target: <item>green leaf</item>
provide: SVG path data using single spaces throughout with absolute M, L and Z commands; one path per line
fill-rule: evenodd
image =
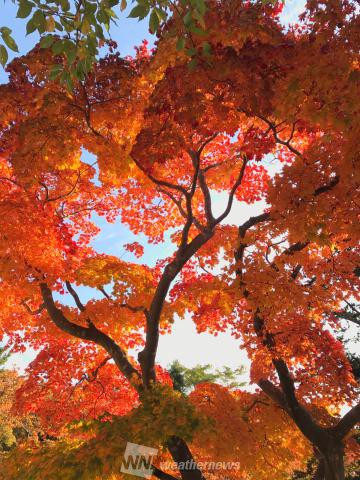
M 84 71 L 84 63 L 83 61 L 79 61 L 76 66 L 76 71 L 77 77 L 79 80 L 83 80 L 85 77 L 86 73 Z
M 77 54 L 77 50 L 75 46 L 75 44 L 72 49 L 67 49 L 65 52 L 67 59 L 68 65 L 72 65 L 75 59 Z
M 52 80 L 56 79 L 61 73 L 63 69 L 63 66 L 61 65 L 55 65 L 53 66 L 52 67 L 50 71 L 49 78 L 51 80 Z
M 37 27 L 36 26 L 33 20 L 34 19 L 30 19 L 27 23 L 26 28 L 26 35 L 28 35 L 35 31 Z
M 63 11 L 66 12 L 70 10 L 70 4 L 68 0 L 60 0 L 60 4 Z
M 167 15 L 165 11 L 157 7 L 155 7 L 154 10 L 156 13 L 158 17 L 160 22 L 165 20 L 167 19 Z
M 87 18 L 88 17 L 84 17 L 84 18 L 81 25 L 81 33 L 83 33 L 85 35 L 89 33 L 91 29 L 91 27 L 90 23 Z
M 55 39 L 54 38 L 52 35 L 47 35 L 43 37 L 42 37 L 40 41 L 40 48 L 44 48 L 44 49 L 48 48 L 53 44 Z
M 106 13 L 103 9 L 101 9 L 97 12 L 96 17 L 99 23 L 105 24 L 105 27 L 108 22 L 108 17 Z
M 60 41 L 55 42 L 52 46 L 52 52 L 56 55 L 58 55 L 62 53 L 64 49 L 63 43 L 64 42 L 60 40 Z
M 37 10 L 34 14 L 32 18 L 33 21 L 39 31 L 41 30 L 45 31 L 46 29 L 46 19 L 44 14 L 41 10 Z
M 206 3 L 205 0 L 194 0 L 194 5 L 195 7 L 201 15 L 204 15 L 207 9 Z
M 63 31 L 63 27 L 59 22 L 55 21 L 55 29 L 61 31 Z
M 196 67 L 198 63 L 196 58 L 194 58 L 188 63 L 188 67 L 190 70 L 194 70 Z
M 12 31 L 10 28 L 6 27 L 1 27 L 0 30 L 1 35 L 10 35 Z
M 133 8 L 128 16 L 128 18 L 139 18 L 139 20 L 141 20 L 145 18 L 148 15 L 149 11 L 149 7 L 145 5 L 137 5 L 137 6 Z
M 204 42 L 203 45 L 202 50 L 203 48 L 203 54 L 206 56 L 211 56 L 212 52 L 212 50 L 211 46 L 208 42 Z
M 8 58 L 8 53 L 6 49 L 3 45 L 0 45 L 0 63 L 2 64 L 3 68 L 7 62 Z
M 34 5 L 33 3 L 26 0 L 21 0 L 19 6 L 19 8 L 17 12 L 17 18 L 25 18 L 29 16 L 31 12 Z
M 192 12 L 190 11 L 188 11 L 184 17 L 183 20 L 183 22 L 186 27 L 190 27 L 191 24 L 192 26 L 193 21 L 192 16 Z
M 150 16 L 149 25 L 150 31 L 151 33 L 155 33 L 157 30 L 159 26 L 159 18 L 155 10 L 153 10 Z
M 86 75 L 91 70 L 92 64 L 95 58 L 87 57 L 83 60 L 83 70 L 85 73 Z
M 18 47 L 15 41 L 11 36 L 10 34 L 6 32 L 7 33 L 2 33 L 2 37 L 4 42 L 7 46 L 7 47 L 16 52 L 19 52 Z
M 180 51 L 184 49 L 185 47 L 185 38 L 181 37 L 180 37 L 177 42 L 177 43 L 176 47 L 177 51 Z
M 66 88 L 69 93 L 72 93 L 74 87 L 73 84 L 71 76 L 67 73 L 64 79 L 61 79 L 64 84 Z
M 109 18 L 113 18 L 118 19 L 118 17 L 114 11 L 114 10 L 110 8 L 106 8 L 105 10 L 106 12 L 109 17 Z
M 96 15 L 95 17 L 96 12 L 89 11 L 85 11 L 83 18 L 84 19 L 86 19 L 89 23 L 90 24 L 95 26 L 97 24 Z
M 206 36 L 208 35 L 207 31 L 201 28 L 197 27 L 194 24 L 190 25 L 189 28 L 188 28 L 190 32 L 194 33 L 199 36 Z
M 63 27 L 64 27 L 65 31 L 69 33 L 73 31 L 75 28 L 74 24 L 71 22 L 63 18 L 60 19 L 60 20 Z
M 193 13 L 193 17 L 197 20 L 199 25 L 204 29 L 206 28 L 206 27 L 203 15 L 197 10 L 194 10 Z
M 70 52 L 74 50 L 76 50 L 76 46 L 72 41 L 68 39 L 64 39 L 62 42 L 62 45 L 63 43 L 62 49 L 66 55 Z
M 96 55 L 98 52 L 97 45 L 98 47 L 98 39 L 93 35 L 89 36 L 88 35 L 87 44 L 88 50 L 92 55 Z
M 105 38 L 103 31 L 103 29 L 101 25 L 97 24 L 95 26 L 96 35 L 101 39 L 104 40 Z
M 186 54 L 191 57 L 195 56 L 197 53 L 197 52 L 196 48 L 190 48 L 186 50 Z
M 86 17 L 88 13 L 93 14 L 95 13 L 97 9 L 97 5 L 93 3 L 87 2 L 86 1 L 85 8 L 85 15 Z

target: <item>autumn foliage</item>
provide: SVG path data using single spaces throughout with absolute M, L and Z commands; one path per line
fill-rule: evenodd
M 342 344 L 337 338 L 344 301 L 359 301 L 359 101 L 360 73 L 358 50 L 360 31 L 355 4 L 347 0 L 309 1 L 301 25 L 284 30 L 278 19 L 279 7 L 225 0 L 211 1 L 205 17 L 212 54 L 189 66 L 190 57 L 176 48 L 177 20 L 167 22 L 153 51 L 143 44 L 132 59 L 112 54 L 100 60 L 85 80 L 75 85 L 71 93 L 49 78 L 49 68 L 63 59 L 40 47 L 11 63 L 9 83 L 1 86 L 0 189 L 0 253 L 1 291 L 0 332 L 16 352 L 30 346 L 39 351 L 17 393 L 15 409 L 38 417 L 47 431 L 59 439 L 50 445 L 33 445 L 33 451 L 17 449 L 8 457 L 3 479 L 28 478 L 120 478 L 120 462 L 127 440 L 160 448 L 159 461 L 170 456 L 177 462 L 192 454 L 197 460 L 240 461 L 241 470 L 227 473 L 228 478 L 287 479 L 315 456 L 318 479 L 344 480 L 344 466 L 356 458 L 358 446 L 352 435 L 359 416 L 357 385 Z M 200 333 L 230 331 L 251 359 L 252 393 L 213 384 L 201 384 L 187 397 L 174 390 L 168 373 L 155 363 L 158 342 L 185 313 L 190 315 Z M 99 232 L 98 215 L 139 235 L 139 242 L 123 245 L 128 255 L 111 256 L 95 249 L 92 242 Z M 153 263 L 141 260 L 146 243 L 172 243 L 172 254 Z M 172 477 L 186 480 L 224 478 L 225 472 L 179 471 Z M 245 213 L 234 225 L 226 221 L 236 201 Z M 194 33 L 191 48 L 202 48 L 203 40 Z M 248 205 L 258 214 L 247 217 Z

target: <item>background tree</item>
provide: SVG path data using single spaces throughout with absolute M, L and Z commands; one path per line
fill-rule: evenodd
M 174 389 L 186 394 L 200 383 L 219 383 L 231 388 L 238 388 L 244 386 L 245 382 L 240 382 L 238 377 L 245 373 L 245 368 L 243 367 L 233 370 L 228 367 L 224 367 L 221 369 L 216 369 L 214 370 L 210 364 L 202 365 L 197 365 L 191 368 L 188 368 L 183 365 L 176 359 L 167 369 L 172 381 Z
M 4 366 L 8 360 L 10 356 L 10 351 L 9 353 L 6 349 L 6 347 L 0 347 L 0 370 L 3 370 Z
M 9 450 L 19 444 L 30 439 L 36 439 L 40 429 L 37 421 L 34 415 L 18 415 L 13 409 L 15 401 L 16 390 L 21 386 L 21 379 L 15 371 L 7 370 L 2 367 L 0 370 L 0 454 Z M 8 359 L 10 354 L 5 348 L 1 348 L 0 359 L 0 364 L 4 365 Z

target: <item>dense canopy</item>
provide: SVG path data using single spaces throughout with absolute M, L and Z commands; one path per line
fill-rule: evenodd
M 359 419 L 358 388 L 339 335 L 344 304 L 355 305 L 359 300 L 359 148 L 360 26 L 355 3 L 345 0 L 309 1 L 301 24 L 285 30 L 277 19 L 281 7 L 233 0 L 207 1 L 206 25 L 212 54 L 189 66 L 192 56 L 176 48 L 177 18 L 166 23 L 159 33 L 156 48 L 150 51 L 144 42 L 134 58 L 121 58 L 115 52 L 100 60 L 84 80 L 74 84 L 72 92 L 48 78 L 51 67 L 64 59 L 40 47 L 11 62 L 9 83 L 0 87 L 0 277 L 1 287 L 0 334 L 16 352 L 31 347 L 39 351 L 17 393 L 15 410 L 37 415 L 46 431 L 58 439 L 48 444 L 16 449 L 6 458 L 0 479 L 120 478 L 121 457 L 127 441 L 160 448 L 159 463 L 170 456 L 177 463 L 193 457 L 199 461 L 240 461 L 240 469 L 225 473 L 229 479 L 288 479 L 296 471 L 304 471 L 313 456 L 317 479 L 344 480 L 344 463 L 349 466 L 360 452 L 352 431 Z M 189 396 L 174 391 L 169 373 L 155 362 L 159 336 L 188 313 L 200 333 L 230 331 L 251 360 L 251 392 L 209 383 L 199 384 Z M 152 263 L 142 259 L 144 246 L 137 242 L 125 246 L 133 261 L 95 251 L 92 241 L 98 233 L 97 214 L 116 224 L 123 224 L 151 244 L 172 242 L 173 253 Z M 189 480 L 224 478 L 225 472 L 180 469 L 175 472 L 154 471 L 155 477 Z M 256 204 L 259 214 L 232 225 L 226 221 L 235 201 L 245 208 Z M 203 49 L 203 36 L 192 34 L 193 49 Z M 218 213 L 218 198 L 225 207 Z

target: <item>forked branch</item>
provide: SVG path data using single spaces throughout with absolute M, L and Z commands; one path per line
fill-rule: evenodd
M 242 182 L 245 172 L 248 161 L 247 157 L 244 155 L 243 157 L 243 161 L 238 177 L 233 186 L 230 192 L 227 205 L 223 213 L 216 219 L 215 220 L 215 225 L 216 225 L 223 221 L 229 214 L 231 210 L 234 199 L 235 194 Z
M 295 123 L 293 123 L 292 130 L 289 139 L 285 140 L 281 139 L 278 134 L 277 127 L 277 125 L 272 122 L 265 117 L 259 114 L 255 115 L 262 120 L 267 124 L 269 128 L 272 132 L 276 143 L 286 146 L 291 152 L 300 157 L 302 157 L 303 156 L 301 152 L 291 145 L 291 141 L 294 135 Z
M 340 439 L 343 439 L 360 421 L 360 402 L 358 404 L 351 408 L 338 423 L 333 429 L 334 434 Z
M 145 386 L 149 386 L 151 381 L 155 381 L 155 361 L 159 338 L 159 326 L 160 318 L 165 299 L 171 284 L 187 262 L 214 234 L 216 226 L 227 217 L 231 210 L 234 196 L 243 179 L 247 162 L 247 158 L 243 156 L 243 162 L 238 177 L 233 186 L 229 195 L 228 203 L 222 215 L 217 218 L 212 220 L 208 227 L 195 236 L 191 242 L 187 243 L 188 232 L 194 218 L 189 206 L 187 208 L 187 219 L 182 234 L 182 241 L 172 261 L 167 264 L 159 281 L 147 315 L 145 348 L 139 353 L 138 357 L 141 367 Z M 195 172 L 191 190 L 186 192 L 186 200 L 191 202 L 196 186 L 196 182 L 199 177 L 200 171 L 200 159 L 198 153 L 191 152 Z
M 50 317 L 54 324 L 60 329 L 66 333 L 83 340 L 91 341 L 103 347 L 113 359 L 118 368 L 135 388 L 140 389 L 141 381 L 141 376 L 137 369 L 131 364 L 126 355 L 119 345 L 110 337 L 97 328 L 93 323 L 86 327 L 76 324 L 68 320 L 63 313 L 55 304 L 51 290 L 46 283 L 42 282 L 40 288 L 44 303 Z
M 134 306 L 130 305 L 127 303 L 119 303 L 110 296 L 103 287 L 99 287 L 98 289 L 104 296 L 106 298 L 115 306 L 120 308 L 124 308 L 129 310 L 134 313 L 141 312 L 145 313 L 146 315 L 147 309 L 143 306 Z

